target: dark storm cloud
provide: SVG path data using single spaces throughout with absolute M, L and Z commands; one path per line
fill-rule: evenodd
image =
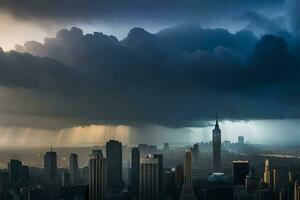
M 289 0 L 288 3 L 289 1 L 288 7 L 289 5 L 289 15 L 291 22 L 292 28 L 295 33 L 299 35 L 300 33 L 300 16 L 299 12 L 300 6 L 300 2 L 297 0 Z
M 194 19 L 206 19 L 218 17 L 227 14 L 235 13 L 245 10 L 262 9 L 264 8 L 277 7 L 284 4 L 285 0 L 255 0 L 251 1 L 237 0 L 231 0 L 227 1 L 219 0 L 196 0 L 184 1 L 178 0 L 168 1 L 158 0 L 160 1 L 142 0 L 130 0 L 128 1 L 120 0 L 109 1 L 99 0 L 30 0 L 0 0 L 0 10 L 8 13 L 24 20 L 32 20 L 30 19 L 41 20 L 45 19 L 57 21 L 62 20 L 75 21 L 92 20 L 97 19 L 117 21 L 124 21 L 128 22 L 129 19 L 137 21 L 137 19 L 144 21 L 146 20 L 151 21 L 155 20 L 155 22 Z
M 216 112 L 224 118 L 237 120 L 246 119 L 292 118 L 300 117 L 300 108 L 293 94 L 288 92 L 288 88 L 299 88 L 299 64 L 295 55 L 284 38 L 268 34 L 258 39 L 250 30 L 243 30 L 233 34 L 223 29 L 203 29 L 195 25 L 185 25 L 162 30 L 154 35 L 140 28 L 135 28 L 130 31 L 126 38 L 120 41 L 115 37 L 97 33 L 84 35 L 80 29 L 62 30 L 58 32 L 55 38 L 46 38 L 44 44 L 33 41 L 27 42 L 22 46 L 15 46 L 18 52 L 0 53 L 1 86 L 29 91 L 29 95 L 22 95 L 16 92 L 10 101 L 4 102 L 8 105 L 0 109 L 15 114 L 69 119 L 65 126 L 70 126 L 70 121 L 77 125 L 100 124 L 156 124 L 173 127 L 194 126 L 203 126 L 202 122 L 213 118 Z M 6 102 L 14 102 L 24 96 L 27 103 L 17 102 L 18 108 L 11 108 Z M 32 105 L 28 109 L 28 102 L 33 101 Z M 23 54 L 24 51 L 35 55 Z
M 277 17 L 274 19 L 270 19 L 267 17 L 263 15 L 253 11 L 246 11 L 239 15 L 240 16 L 235 17 L 236 20 L 247 21 L 248 21 L 247 28 L 251 30 L 255 30 L 257 32 L 261 34 L 270 33 L 276 33 L 287 32 L 283 29 L 286 25 L 286 16 L 283 16 Z

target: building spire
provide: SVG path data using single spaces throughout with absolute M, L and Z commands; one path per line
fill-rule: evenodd
M 218 121 L 218 115 L 216 113 L 216 122 L 215 126 L 219 126 Z
M 50 144 L 50 152 L 52 152 L 52 141 Z

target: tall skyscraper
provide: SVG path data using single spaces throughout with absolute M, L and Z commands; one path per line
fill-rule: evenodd
M 18 160 L 13 159 L 12 158 L 8 164 L 9 180 L 11 184 L 13 184 L 20 181 L 21 177 L 22 162 Z
M 158 160 L 158 185 L 159 199 L 162 200 L 164 198 L 163 183 L 163 176 L 164 172 L 163 165 L 163 155 L 161 154 L 154 154 L 154 158 L 157 158 Z
M 92 154 L 90 155 L 89 164 L 89 200 L 101 200 L 103 199 L 104 191 L 103 192 L 104 184 L 104 172 L 103 155 L 101 150 L 93 150 Z
M 177 165 L 175 171 L 176 175 L 175 173 L 176 184 L 178 185 L 182 185 L 184 181 L 184 170 L 181 165 Z
M 295 180 L 294 187 L 294 200 L 300 200 L 300 188 L 299 181 L 297 180 Z
M 273 172 L 272 175 L 272 188 L 273 192 L 277 192 L 277 171 L 278 170 L 274 169 L 271 171 Z
M 270 168 L 270 164 L 268 159 L 265 160 L 264 175 L 264 179 L 263 179 L 265 183 L 266 183 L 270 186 L 268 187 L 271 187 L 271 179 Z
M 73 153 L 71 155 L 70 153 L 69 160 L 69 166 L 70 178 L 70 182 L 72 186 L 76 185 L 77 181 L 78 183 L 79 173 L 78 162 L 78 158 L 77 154 Z
M 7 172 L 0 172 L 0 197 L 2 197 L 7 194 L 8 194 L 9 190 L 9 173 Z
M 199 165 L 200 159 L 200 157 L 199 144 L 197 143 L 193 145 L 193 149 L 192 153 L 194 164 L 195 165 Z
M 138 148 L 139 147 L 133 147 L 131 151 L 131 184 L 133 196 L 136 199 L 138 199 L 139 185 L 139 177 L 140 169 L 139 171 L 140 165 L 140 152 Z
M 48 184 L 56 184 L 57 176 L 57 156 L 56 152 L 53 152 L 51 147 L 51 151 L 46 153 L 44 156 L 44 172 L 46 180 Z
M 158 179 L 159 171 L 159 159 L 150 154 L 150 155 L 145 158 L 141 159 L 140 160 L 140 190 L 139 194 L 140 196 L 140 200 L 159 200 L 159 177 Z
M 233 184 L 236 185 L 245 185 L 246 176 L 249 174 L 249 163 L 248 161 L 244 161 L 238 160 L 240 161 L 233 161 Z
M 222 171 L 221 162 L 221 129 L 219 128 L 218 119 L 216 116 L 216 122 L 215 127 L 212 132 L 213 136 L 213 172 L 220 172 Z
M 192 184 L 192 152 L 189 148 L 188 151 L 187 149 L 185 153 L 184 170 L 184 183 L 187 184 Z
M 122 145 L 119 141 L 110 140 L 110 141 L 106 143 L 106 147 L 107 165 L 107 178 L 108 176 L 107 185 L 107 189 L 113 191 L 118 191 L 122 190 L 123 185 L 122 180 Z

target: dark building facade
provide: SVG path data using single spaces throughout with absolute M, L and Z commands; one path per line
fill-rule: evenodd
M 92 154 L 90 155 L 89 164 L 89 200 L 102 200 L 104 195 L 104 172 L 103 174 L 104 170 L 103 155 L 101 150 L 93 150 Z
M 8 164 L 9 180 L 11 184 L 14 184 L 20 181 L 21 177 L 22 163 L 22 162 L 18 160 L 12 159 Z
M 70 153 L 69 160 L 69 167 L 70 177 L 70 181 L 71 185 L 76 185 L 77 181 L 78 183 L 79 175 L 78 158 L 77 154 L 73 153 L 71 155 Z
M 139 188 L 139 177 L 140 169 L 139 171 L 140 165 L 140 152 L 138 148 L 139 147 L 134 147 L 136 148 L 132 148 L 131 153 L 131 160 L 132 158 L 131 165 L 131 181 L 132 193 L 134 198 L 137 199 L 139 195 L 138 196 Z
M 158 185 L 159 199 L 163 199 L 164 198 L 164 194 L 163 187 L 164 186 L 163 181 L 164 168 L 163 167 L 163 155 L 161 154 L 154 154 L 154 158 L 157 158 L 158 160 Z
M 106 143 L 106 147 L 107 167 L 107 189 L 111 191 L 118 191 L 122 190 L 123 185 L 122 178 L 122 144 L 119 142 L 114 140 L 110 140 L 110 141 Z
M 232 171 L 233 177 L 233 184 L 236 185 L 245 185 L 246 176 L 249 174 L 249 162 L 247 161 L 233 161 L 233 167 Z
M 50 152 L 46 152 L 46 154 L 44 156 L 44 172 L 47 183 L 51 184 L 55 184 L 57 180 L 57 154 L 51 150 Z

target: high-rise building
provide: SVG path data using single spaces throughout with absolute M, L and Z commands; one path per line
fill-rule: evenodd
M 8 194 L 9 190 L 9 173 L 7 172 L 0 172 L 0 197 L 5 196 L 3 195 Z
M 273 192 L 276 192 L 277 190 L 277 171 L 278 170 L 274 169 L 271 171 L 273 172 L 272 175 L 272 186 Z
M 238 144 L 244 144 L 244 136 L 238 136 Z
M 70 181 L 71 185 L 75 186 L 78 181 L 79 177 L 78 157 L 77 154 L 73 153 L 71 155 L 70 153 L 69 160 L 69 167 L 70 177 Z
M 158 160 L 158 185 L 159 199 L 163 199 L 164 198 L 163 185 L 163 176 L 164 172 L 163 165 L 163 155 L 161 154 L 154 154 L 154 158 L 157 158 Z
M 92 154 L 90 155 L 89 164 L 89 200 L 102 200 L 103 198 L 104 193 L 103 188 L 103 184 L 104 180 L 103 176 L 104 176 L 103 170 L 104 166 L 103 161 L 103 155 L 101 150 L 93 150 Z
M 220 172 L 222 171 L 221 162 L 221 129 L 219 128 L 218 119 L 219 118 L 216 118 L 216 122 L 215 127 L 212 132 L 213 136 L 213 172 Z
M 9 180 L 11 184 L 13 184 L 19 182 L 21 178 L 21 174 L 22 162 L 18 160 L 13 159 L 12 158 L 8 164 Z
M 200 158 L 199 143 L 198 145 L 197 143 L 193 145 L 193 149 L 192 153 L 194 164 L 199 165 L 200 159 Z
M 189 148 L 188 151 L 187 149 L 185 153 L 184 170 L 184 183 L 187 184 L 192 184 L 192 152 Z
M 44 172 L 46 180 L 48 184 L 56 184 L 57 178 L 57 156 L 56 152 L 53 152 L 51 147 L 51 151 L 46 153 L 44 156 Z
M 233 188 L 230 179 L 227 177 L 222 173 L 213 173 L 208 179 L 208 185 L 206 193 L 206 200 L 228 200 L 233 199 Z
M 176 188 L 175 173 L 175 169 L 173 168 L 174 169 L 164 172 L 164 194 L 165 198 L 173 200 L 177 199 L 176 198 Z
M 158 179 L 159 173 L 159 159 L 150 154 L 146 158 L 140 159 L 140 190 L 139 192 L 140 200 L 159 200 L 159 177 Z
M 131 184 L 133 197 L 136 199 L 138 199 L 139 185 L 139 177 L 140 169 L 139 171 L 140 165 L 140 153 L 138 147 L 133 147 L 131 151 Z
M 184 181 L 184 170 L 181 165 L 177 165 L 179 166 L 176 166 L 175 173 L 176 173 L 175 177 L 177 186 L 178 185 L 182 185 Z
M 294 200 L 300 200 L 300 185 L 298 181 L 299 180 L 295 180 L 294 187 Z
M 270 164 L 268 159 L 265 160 L 264 173 L 264 177 L 263 181 L 269 185 L 270 188 L 271 186 L 271 179 L 270 168 Z
M 107 167 L 107 178 L 108 176 L 107 185 L 107 189 L 113 191 L 118 191 L 122 190 L 123 185 L 122 180 L 122 144 L 119 142 L 114 140 L 110 140 L 110 141 L 106 143 L 106 147 Z
M 238 160 L 240 161 L 233 161 L 233 184 L 236 185 L 245 185 L 246 176 L 249 174 L 249 163 L 248 161 L 244 161 Z

